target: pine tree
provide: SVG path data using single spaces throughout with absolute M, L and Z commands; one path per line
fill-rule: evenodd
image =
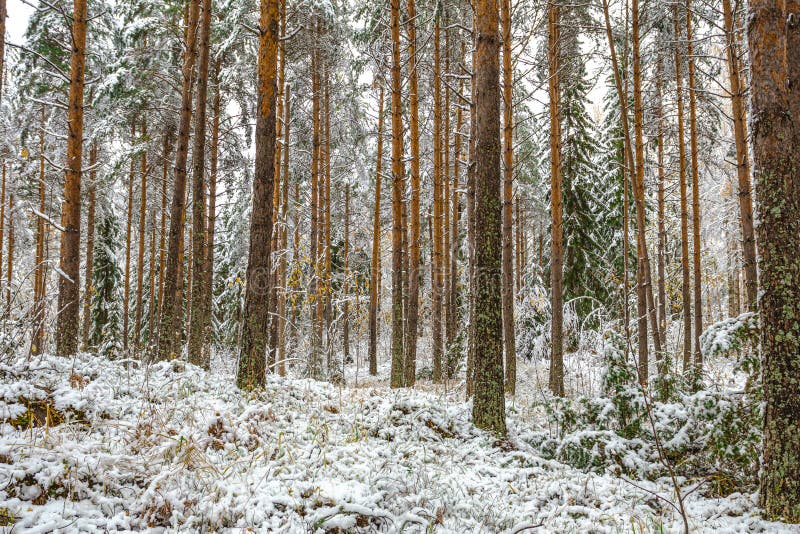
M 761 219 L 756 229 L 759 251 L 761 336 L 762 370 L 765 406 L 764 417 L 764 446 L 760 485 L 760 503 L 771 517 L 800 523 L 800 413 L 796 403 L 800 397 L 800 306 L 800 239 L 800 192 L 797 179 L 800 163 L 792 129 L 791 112 L 800 109 L 800 95 L 795 87 L 787 91 L 789 76 L 798 76 L 796 37 L 788 37 L 798 26 L 786 25 L 787 15 L 773 0 L 750 0 L 748 38 L 751 62 L 751 99 L 755 189 Z
M 476 242 L 474 282 L 475 316 L 474 337 L 471 341 L 475 349 L 473 419 L 476 426 L 503 436 L 506 434 L 503 359 L 502 291 L 502 267 L 501 142 L 500 129 L 497 121 L 500 115 L 500 39 L 497 0 L 478 0 L 476 8 L 477 32 L 477 62 L 474 66 L 476 82 L 475 104 L 477 113 L 475 151 L 476 160 L 475 217 L 475 238 Z
M 78 348 L 80 305 L 79 295 L 80 281 L 80 234 L 82 153 L 83 141 L 83 109 L 87 11 L 87 0 L 74 0 L 73 10 L 72 51 L 70 70 L 69 111 L 67 151 L 67 170 L 64 188 L 64 199 L 61 222 L 64 229 L 61 242 L 60 257 L 60 270 L 64 273 L 59 276 L 58 317 L 56 335 L 56 353 L 62 356 L 70 356 L 76 353 Z

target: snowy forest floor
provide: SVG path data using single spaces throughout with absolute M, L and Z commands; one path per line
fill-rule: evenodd
M 261 532 L 488 532 L 683 532 L 682 520 L 667 501 L 676 499 L 668 477 L 636 480 L 620 472 L 581 470 L 540 455 L 533 436 L 554 432 L 541 406 L 539 383 L 546 374 L 547 362 L 520 365 L 520 394 L 508 403 L 509 440 L 501 442 L 471 426 L 469 404 L 463 401 L 463 384 L 451 384 L 449 390 L 422 380 L 416 389 L 390 390 L 385 380 L 360 378 L 347 374 L 349 388 L 303 379 L 269 376 L 265 390 L 255 394 L 241 393 L 235 386 L 232 356 L 215 355 L 212 373 L 178 361 L 143 366 L 137 361 L 110 361 L 86 353 L 70 360 L 47 356 L 27 363 L 24 358 L 0 366 L 0 524 L 5 532 L 210 531 L 249 529 Z M 693 490 L 685 499 L 691 532 L 800 532 L 800 528 L 761 520 L 752 495 L 737 493 L 718 499 Z M 686 493 L 695 485 L 681 478 Z M 590 371 L 581 380 L 598 380 Z

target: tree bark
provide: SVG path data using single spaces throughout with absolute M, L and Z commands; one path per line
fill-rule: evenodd
M 310 309 L 312 328 L 310 374 L 313 378 L 321 378 L 321 373 L 319 359 L 319 346 L 321 342 L 321 328 L 316 311 L 318 307 L 318 276 L 319 272 L 318 257 L 318 218 L 320 131 L 319 121 L 320 113 L 318 52 L 315 46 L 312 50 L 311 64 L 312 88 L 312 121 L 313 125 L 311 162 L 310 239 L 311 278 L 309 288 L 310 300 Z
M 503 157 L 504 165 L 503 200 L 503 274 L 502 300 L 503 304 L 503 332 L 505 356 L 505 389 L 507 393 L 514 395 L 516 384 L 516 354 L 514 308 L 513 208 L 513 80 L 511 49 L 511 0 L 500 0 L 501 4 L 503 41 L 503 70 L 504 134 Z
M 89 338 L 91 327 L 91 303 L 94 291 L 92 282 L 93 272 L 94 243 L 95 233 L 96 191 L 96 181 L 97 147 L 95 142 L 93 142 L 90 149 L 90 158 L 89 162 L 90 170 L 89 188 L 88 192 L 87 229 L 86 259 L 85 270 L 85 283 L 83 309 L 82 342 L 83 346 L 88 348 Z M 0 244 L 2 241 L 0 233 Z
M 375 191 L 373 217 L 372 253 L 371 262 L 369 316 L 369 375 L 377 376 L 378 302 L 380 287 L 379 279 L 380 275 L 381 235 L 381 223 L 380 219 L 381 203 L 382 164 L 383 154 L 383 133 L 384 91 L 383 85 L 381 85 L 379 95 L 378 120 L 377 147 L 375 178 Z
M 747 309 L 754 312 L 756 308 L 758 284 L 756 262 L 756 249 L 750 176 L 750 166 L 747 142 L 748 137 L 746 115 L 745 89 L 742 82 L 740 71 L 739 41 L 730 0 L 722 0 L 726 42 L 726 49 L 733 118 L 737 164 L 738 196 L 742 238 L 742 261 L 744 270 L 747 304 Z
M 688 241 L 688 216 L 687 195 L 684 123 L 683 84 L 682 61 L 681 57 L 679 19 L 677 6 L 674 6 L 674 28 L 676 43 L 675 49 L 677 114 L 678 130 L 679 168 L 681 234 L 682 297 L 683 311 L 683 367 L 684 373 L 688 373 L 691 367 L 692 343 L 692 320 Z
M 409 387 L 415 384 L 419 307 L 420 249 L 420 153 L 418 75 L 416 53 L 416 21 L 415 0 L 407 0 L 407 27 L 409 63 L 409 126 L 410 148 L 410 185 L 411 191 L 409 220 L 408 293 L 408 302 L 405 333 L 406 343 L 404 358 L 404 385 Z
M 34 265 L 35 272 L 34 281 L 34 317 L 33 334 L 30 349 L 31 355 L 40 355 L 44 349 L 44 324 L 46 312 L 45 291 L 45 254 L 46 222 L 43 216 L 45 212 L 45 146 L 44 142 L 45 126 L 45 107 L 42 103 L 40 119 L 40 127 L 39 148 L 40 152 L 39 165 L 38 193 L 39 201 L 38 209 L 41 214 L 36 218 L 36 241 Z M 9 250 L 13 239 L 11 227 L 12 207 L 9 203 Z M 11 292 L 11 276 L 9 275 L 6 280 L 9 296 Z M 9 262 L 9 272 L 11 266 Z
M 157 295 L 158 303 L 157 316 L 161 317 L 163 305 L 164 286 L 166 265 L 165 266 L 166 248 L 167 208 L 167 184 L 168 180 L 170 144 L 171 131 L 169 125 L 166 125 L 163 135 L 162 162 L 161 214 L 159 248 L 158 297 Z M 158 328 L 155 323 L 153 326 L 155 336 L 153 342 L 158 342 Z
M 145 145 L 142 150 L 141 159 L 141 171 L 139 217 L 137 260 L 137 269 L 136 292 L 134 331 L 134 347 L 137 354 L 141 344 L 142 337 L 143 299 L 144 277 L 144 258 L 146 235 L 147 195 L 147 151 Z M 142 119 L 140 135 L 144 144 L 146 141 L 147 129 L 146 120 Z
M 192 188 L 192 270 L 193 274 L 189 308 L 190 318 L 190 327 L 188 345 L 188 361 L 207 370 L 211 366 L 208 349 L 208 337 L 206 333 L 208 302 L 207 293 L 211 288 L 207 286 L 208 278 L 205 272 L 206 260 L 206 237 L 207 221 L 205 196 L 206 108 L 209 73 L 209 58 L 212 4 L 212 0 L 202 0 L 202 14 L 198 54 L 197 90 L 195 103 Z
M 648 331 L 648 307 L 647 298 L 649 262 L 647 261 L 645 204 L 644 199 L 644 157 L 643 134 L 643 115 L 640 47 L 639 28 L 639 17 L 638 0 L 633 0 L 631 13 L 634 93 L 635 170 L 633 184 L 636 213 L 637 257 L 637 298 L 638 368 L 639 384 L 644 385 L 648 384 L 649 370 L 648 341 L 647 337 Z M 659 335 L 654 331 L 654 338 Z
M 690 140 L 692 175 L 692 215 L 693 245 L 693 273 L 694 325 L 694 373 L 697 378 L 702 372 L 702 354 L 700 348 L 700 336 L 703 330 L 702 299 L 701 238 L 700 200 L 699 181 L 698 140 L 696 108 L 696 89 L 692 18 L 691 0 L 686 0 L 686 15 L 688 70 L 690 114 Z
M 80 308 L 79 290 L 80 286 L 80 240 L 82 155 L 83 137 L 83 109 L 87 11 L 87 0 L 73 0 L 72 47 L 70 70 L 70 86 L 68 100 L 68 129 L 66 173 L 62 208 L 61 225 L 64 229 L 61 240 L 58 306 L 59 310 L 56 331 L 56 353 L 61 356 L 72 356 L 78 351 Z
M 179 298 L 182 278 L 180 260 L 182 255 L 187 168 L 187 163 L 192 110 L 192 90 L 194 79 L 193 75 L 196 52 L 197 28 L 200 0 L 189 0 L 187 7 L 187 22 L 182 70 L 181 109 L 177 140 L 174 173 L 173 196 L 171 206 L 170 226 L 165 274 L 165 283 L 159 330 L 158 357 L 163 360 L 177 357 L 180 351 L 182 327 L 182 299 Z
M 128 188 L 126 214 L 126 226 L 124 272 L 123 289 L 123 330 L 122 334 L 123 342 L 123 350 L 127 352 L 129 341 L 129 324 L 130 288 L 131 268 L 133 208 L 134 196 L 134 186 L 136 163 L 133 153 L 131 157 L 128 181 Z M 136 142 L 135 120 L 131 120 L 131 147 L 134 147 Z
M 443 357 L 442 334 L 442 313 L 443 233 L 443 214 L 442 141 L 442 127 L 441 62 L 441 35 L 440 19 L 437 14 L 434 31 L 434 68 L 433 79 L 434 101 L 433 124 L 433 210 L 431 255 L 432 261 L 431 283 L 432 311 L 432 345 L 433 367 L 433 382 L 440 382 L 442 378 L 442 363 Z
M 658 125 L 657 152 L 658 174 L 657 209 L 658 247 L 657 255 L 658 297 L 658 319 L 659 335 L 662 340 L 666 340 L 666 327 L 667 323 L 666 308 L 666 283 L 665 279 L 666 259 L 666 246 L 667 233 L 665 223 L 665 180 L 664 157 L 664 113 L 662 89 L 663 67 L 663 60 L 659 58 L 657 66 L 658 70 L 656 83 L 658 114 Z
M 478 428 L 491 431 L 504 437 L 506 433 L 503 365 L 502 272 L 501 138 L 497 120 L 500 115 L 500 42 L 497 0 L 477 0 L 477 33 L 476 62 L 474 66 L 476 81 L 476 93 L 473 97 L 476 105 L 476 186 L 475 233 L 476 241 L 475 264 L 475 340 L 473 421 Z
M 250 239 L 239 367 L 237 375 L 237 385 L 243 389 L 253 389 L 263 386 L 266 372 L 267 331 L 264 327 L 269 321 L 269 296 L 270 292 L 272 219 L 276 128 L 276 104 L 277 50 L 279 39 L 279 0 L 261 0 L 258 72 L 258 101 L 256 123 L 256 156 L 253 189 L 253 206 L 250 229 Z
M 278 316 L 278 374 L 282 376 L 286 375 L 286 328 L 287 270 L 288 212 L 290 129 L 290 100 L 291 94 L 290 85 L 286 84 L 284 92 L 284 118 L 283 123 L 284 127 L 283 166 L 283 175 L 284 179 L 281 219 L 282 223 L 279 247 L 282 253 L 280 258 L 279 275 L 280 290 L 278 295 L 279 299 Z M 282 4 L 282 34 L 285 35 L 285 0 Z
M 5 44 L 6 22 L 7 13 L 6 0 L 0 0 L 0 98 L 2 98 L 3 92 L 3 86 L 5 69 Z M 0 241 L 0 249 L 2 244 Z
M 561 147 L 559 60 L 560 54 L 559 39 L 560 9 L 557 4 L 551 3 L 548 9 L 548 44 L 550 137 L 551 205 L 552 244 L 551 261 L 551 357 L 549 377 L 549 386 L 555 396 L 564 396 L 563 343 L 563 264 L 564 258 L 562 210 Z
M 206 244 L 205 271 L 206 280 L 204 324 L 204 331 L 205 349 L 208 355 L 203 358 L 210 360 L 210 354 L 212 341 L 214 278 L 215 253 L 214 249 L 215 245 L 216 207 L 218 162 L 220 120 L 221 106 L 221 89 L 219 74 L 221 60 L 217 59 L 214 73 L 214 85 L 216 89 L 213 104 L 212 130 L 210 144 L 210 170 L 209 175 Z
M 12 290 L 11 286 L 13 278 L 14 252 L 15 248 L 14 217 L 14 195 L 12 191 L 9 196 L 8 213 L 8 245 L 6 277 L 7 282 L 6 303 L 6 314 L 10 313 L 12 294 Z M 45 275 L 43 270 L 42 278 L 40 284 L 44 287 L 46 280 Z
M 346 181 L 345 186 L 344 228 L 344 246 L 343 250 L 344 260 L 343 303 L 343 319 L 342 317 L 344 363 L 350 362 L 350 326 L 349 317 L 350 313 L 349 306 L 349 295 L 350 289 L 349 285 L 350 269 L 349 265 L 350 243 L 350 184 Z
M 404 176 L 402 111 L 400 41 L 400 11 L 399 0 L 390 0 L 391 11 L 390 22 L 392 45 L 391 88 L 392 162 L 392 323 L 390 384 L 392 388 L 402 387 L 404 383 L 404 343 L 403 328 L 404 324 L 403 295 L 403 194 Z
M 760 294 L 758 306 L 760 315 L 762 367 L 765 406 L 764 443 L 759 496 L 767 517 L 800 523 L 800 380 L 800 307 L 800 240 L 800 186 L 797 178 L 800 162 L 797 153 L 797 133 L 793 132 L 792 113 L 800 108 L 800 93 L 797 86 L 788 84 L 798 79 L 798 30 L 796 2 L 788 1 L 784 13 L 779 2 L 768 0 L 750 0 L 748 17 L 748 38 L 751 62 L 751 102 L 755 189 L 760 215 L 756 230 L 759 254 Z

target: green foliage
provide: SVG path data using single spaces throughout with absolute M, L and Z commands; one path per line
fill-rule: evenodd
M 92 285 L 93 289 L 92 306 L 92 325 L 90 343 L 101 354 L 109 358 L 115 358 L 121 349 L 120 337 L 121 333 L 121 301 L 120 290 L 122 274 L 118 264 L 117 257 L 121 233 L 116 215 L 112 211 L 103 217 L 97 229 L 97 237 L 94 251 Z

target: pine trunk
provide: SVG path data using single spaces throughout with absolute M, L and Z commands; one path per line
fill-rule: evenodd
M 44 143 L 45 123 L 45 108 L 42 104 L 41 112 L 39 146 L 40 152 L 38 190 L 38 209 L 40 213 L 36 221 L 36 241 L 34 267 L 35 271 L 34 280 L 34 317 L 33 334 L 30 349 L 31 355 L 40 355 L 44 350 L 44 325 L 46 312 L 45 291 L 45 271 L 46 267 L 45 258 L 46 223 L 43 217 L 46 209 L 45 204 L 46 193 L 45 180 L 45 147 Z M 12 227 L 13 206 L 9 200 L 9 250 L 12 249 L 13 234 Z M 5 280 L 8 286 L 8 295 L 11 295 L 11 278 L 10 273 Z M 9 273 L 11 269 L 11 264 L 9 260 Z M 0 270 L 3 266 L 0 262 Z
M 131 265 L 132 243 L 132 234 L 134 191 L 134 187 L 136 163 L 135 158 L 132 153 L 128 179 L 128 186 L 126 214 L 126 226 L 124 272 L 123 289 L 123 350 L 127 352 L 129 341 L 129 318 Z M 131 146 L 133 147 L 136 142 L 135 121 L 131 120 Z
M 682 63 L 680 45 L 679 13 L 676 5 L 674 9 L 674 28 L 676 43 L 675 53 L 677 114 L 678 130 L 679 166 L 680 206 L 681 230 L 681 259 L 682 281 L 683 327 L 683 367 L 684 373 L 688 373 L 691 367 L 692 343 L 692 320 L 688 240 L 688 213 L 684 124 L 683 83 Z
M 218 58 L 214 72 L 214 84 L 216 88 L 213 104 L 212 130 L 210 144 L 210 166 L 208 192 L 207 215 L 205 271 L 206 280 L 204 326 L 204 342 L 207 355 L 203 358 L 210 360 L 212 340 L 214 279 L 215 253 L 214 249 L 215 244 L 216 206 L 219 148 L 219 141 L 221 102 L 221 88 L 219 78 L 220 62 Z
M 312 51 L 311 64 L 312 88 L 312 150 L 311 159 L 310 242 L 311 278 L 309 288 L 309 299 L 312 329 L 311 341 L 310 376 L 316 379 L 321 378 L 321 368 L 319 358 L 319 350 L 322 334 L 322 327 L 318 313 L 320 309 L 319 294 L 319 275 L 320 271 L 318 254 L 319 232 L 319 217 L 318 208 L 319 204 L 320 162 L 320 108 L 319 51 L 314 47 Z
M 756 263 L 756 249 L 750 176 L 750 166 L 747 142 L 748 137 L 746 115 L 745 89 L 742 82 L 740 71 L 739 41 L 730 0 L 722 0 L 726 45 L 736 153 L 739 209 L 741 222 L 742 244 L 742 261 L 744 270 L 747 304 L 747 309 L 752 311 L 756 310 L 758 285 Z
M 658 70 L 656 84 L 658 113 L 657 154 L 658 176 L 657 207 L 657 226 L 658 230 L 657 267 L 658 285 L 657 289 L 658 299 L 657 303 L 659 336 L 662 340 L 666 340 L 666 327 L 667 323 L 666 310 L 666 283 L 665 279 L 666 253 L 666 241 L 667 235 L 665 223 L 665 179 L 664 156 L 664 113 L 662 89 L 663 67 L 663 61 L 660 57 L 657 64 Z
M 157 296 L 158 302 L 157 317 L 161 316 L 164 292 L 166 247 L 167 215 L 167 187 L 169 168 L 169 154 L 171 150 L 170 144 L 171 132 L 170 127 L 167 125 L 163 134 L 162 163 L 161 213 L 159 248 L 158 294 Z M 158 336 L 158 329 L 155 322 L 153 326 L 154 332 L 154 340 L 157 344 Z
M 96 194 L 96 171 L 97 157 L 98 153 L 96 144 L 93 141 L 90 151 L 90 158 L 89 162 L 90 170 L 90 175 L 88 195 L 87 224 L 87 234 L 84 296 L 83 309 L 82 342 L 84 347 L 88 348 L 89 339 L 91 324 L 91 304 L 94 290 L 92 281 L 93 275 L 93 265 L 95 230 Z M 0 244 L 2 241 L 2 236 L 0 233 Z
M 205 273 L 206 259 L 206 231 L 207 227 L 205 166 L 206 138 L 206 107 L 209 73 L 209 58 L 212 4 L 212 0 L 202 0 L 202 14 L 198 54 L 197 91 L 195 104 L 192 185 L 192 254 L 191 258 L 193 274 L 189 305 L 190 325 L 188 344 L 188 361 L 207 370 L 210 366 L 206 316 L 209 311 L 207 307 L 208 301 L 207 292 L 211 290 L 207 286 L 208 278 Z
M 761 326 L 762 372 L 765 404 L 764 439 L 759 498 L 768 517 L 800 523 L 800 381 L 800 308 L 800 214 L 800 159 L 797 152 L 797 132 L 793 132 L 792 115 L 800 110 L 800 94 L 796 86 L 788 83 L 798 81 L 800 49 L 797 2 L 786 1 L 786 12 L 782 12 L 778 2 L 767 0 L 750 0 L 748 19 L 748 38 L 751 62 L 751 102 L 755 189 L 760 216 L 756 230 L 759 250 L 760 297 L 758 304 Z
M 433 382 L 438 382 L 442 380 L 443 349 L 442 342 L 442 274 L 443 222 L 442 145 L 442 130 L 441 59 L 440 19 L 437 15 L 434 31 L 434 65 L 433 82 L 434 88 L 433 135 L 433 209 L 431 253 L 432 263 L 431 281 L 432 313 L 431 323 L 432 327 Z
M 700 204 L 699 177 L 698 144 L 696 101 L 695 65 L 693 47 L 693 36 L 691 0 L 686 0 L 687 49 L 690 114 L 690 140 L 692 175 L 692 200 L 693 264 L 694 336 L 694 375 L 699 376 L 702 371 L 702 354 L 700 348 L 700 336 L 703 330 L 702 311 L 702 290 Z
M 146 145 L 142 148 L 141 161 L 141 171 L 139 217 L 137 261 L 137 272 L 135 304 L 134 339 L 134 347 L 137 354 L 142 340 L 143 297 L 144 281 L 144 257 L 146 236 L 147 182 L 147 154 Z M 147 133 L 145 120 L 142 120 L 141 131 L 142 142 L 146 142 L 146 137 Z
M 505 357 L 505 389 L 507 393 L 514 394 L 516 385 L 516 353 L 514 307 L 513 208 L 513 80 L 511 49 L 511 0 L 501 0 L 503 42 L 503 70 L 504 134 L 503 159 L 504 163 L 503 200 L 503 271 L 502 275 L 503 279 L 502 299 L 503 303 L 503 333 Z
M 279 272 L 279 283 L 280 287 L 278 313 L 278 374 L 284 377 L 286 373 L 286 330 L 287 268 L 288 221 L 289 181 L 290 120 L 290 100 L 291 94 L 290 85 L 286 84 L 284 92 L 284 132 L 283 139 L 284 143 L 283 150 L 283 198 L 281 212 L 281 236 L 279 246 L 281 253 Z M 282 4 L 282 34 L 285 34 L 285 0 Z
M 476 81 L 476 92 L 473 97 L 476 107 L 476 155 L 475 254 L 475 336 L 473 421 L 477 427 L 505 437 L 506 432 L 503 364 L 502 271 L 501 138 L 497 120 L 500 115 L 500 41 L 497 0 L 477 0 L 477 33 L 476 62 L 473 67 Z
M 648 384 L 649 370 L 648 341 L 648 299 L 649 263 L 647 257 L 646 239 L 644 185 L 643 113 L 639 25 L 639 17 L 638 0 L 633 0 L 631 13 L 634 97 L 635 169 L 633 185 L 635 207 L 636 211 L 637 280 L 638 372 L 640 385 Z M 657 339 L 657 331 L 653 336 Z
M 56 353 L 61 356 L 72 356 L 78 351 L 80 308 L 80 250 L 81 188 L 83 132 L 83 112 L 84 78 L 87 19 L 87 0 L 74 0 L 71 37 L 72 47 L 70 70 L 70 84 L 68 100 L 68 129 L 66 173 L 62 208 L 61 225 L 63 229 L 60 250 L 60 265 L 58 305 L 58 317 L 56 331 Z
M 376 166 L 375 175 L 375 191 L 373 217 L 372 253 L 371 262 L 370 285 L 369 318 L 369 375 L 377 376 L 378 303 L 380 288 L 379 280 L 380 276 L 381 234 L 381 222 L 380 218 L 381 206 L 381 194 L 383 147 L 383 133 L 384 89 L 381 85 L 379 99 Z
M 267 329 L 263 327 L 269 322 L 269 306 L 271 263 L 272 209 L 275 165 L 274 164 L 276 132 L 276 105 L 277 51 L 279 39 L 279 0 L 261 0 L 260 11 L 260 28 L 258 70 L 258 101 L 256 123 L 256 156 L 253 186 L 253 207 L 251 216 L 249 249 L 243 322 L 241 337 L 241 350 L 236 384 L 241 388 L 251 390 L 264 385 L 266 371 Z
M 552 251 L 551 256 L 551 308 L 552 312 L 551 327 L 551 357 L 549 377 L 549 386 L 554 395 L 564 397 L 563 341 L 563 267 L 564 255 L 562 210 L 561 147 L 559 63 L 560 52 L 559 39 L 560 9 L 558 5 L 552 3 L 548 10 L 548 44 L 549 88 L 551 198 Z
M 415 384 L 419 307 L 420 251 L 420 149 L 418 75 L 416 57 L 416 23 L 415 0 L 407 0 L 407 25 L 409 64 L 409 125 L 410 147 L 410 185 L 411 191 L 409 221 L 410 234 L 408 252 L 408 302 L 405 333 L 406 343 L 404 358 L 404 385 L 409 387 Z
M 404 180 L 403 141 L 401 78 L 400 6 L 398 0 L 390 0 L 391 10 L 390 22 L 392 45 L 391 85 L 392 161 L 392 314 L 391 361 L 390 384 L 393 389 L 404 386 L 403 285 L 403 191 Z
M 168 240 L 168 252 L 165 266 L 163 299 L 158 340 L 158 357 L 163 360 L 175 358 L 180 352 L 182 326 L 182 300 L 181 295 L 183 237 L 188 153 L 192 111 L 192 90 L 194 79 L 193 71 L 195 62 L 197 33 L 196 29 L 199 17 L 200 0 L 190 0 L 186 6 L 187 12 L 186 40 L 182 68 L 181 109 L 177 140 L 174 172 L 173 195 L 170 213 L 170 224 Z

